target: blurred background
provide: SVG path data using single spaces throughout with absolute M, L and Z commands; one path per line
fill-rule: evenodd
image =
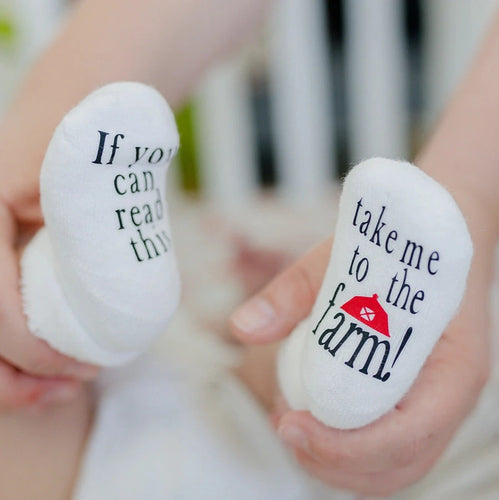
M 273 14 L 256 39 L 232 59 L 211 70 L 192 99 L 177 115 L 183 141 L 175 180 L 184 191 L 226 204 L 240 204 L 249 198 L 259 186 L 274 188 L 292 203 L 310 203 L 352 164 L 364 158 L 377 155 L 401 158 L 413 157 L 465 69 L 490 19 L 496 4 L 496 0 L 278 0 Z M 48 41 L 71 3 L 66 0 L 0 0 L 0 113 L 4 110 L 26 68 Z

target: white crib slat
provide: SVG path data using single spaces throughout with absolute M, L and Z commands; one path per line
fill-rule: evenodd
M 289 199 L 296 202 L 307 202 L 314 199 L 332 179 L 335 159 L 335 139 L 333 130 L 332 95 L 332 82 L 327 45 L 325 13 L 322 0 L 280 0 L 276 7 L 271 25 L 271 46 L 270 83 L 273 121 L 280 188 Z
M 196 99 L 196 127 L 199 150 L 198 158 L 200 163 L 202 187 L 208 200 L 215 201 L 221 208 L 242 204 L 255 193 L 257 174 L 254 133 L 250 102 L 250 86 L 244 67 L 244 59 L 236 59 L 216 68 L 209 74 L 201 86 Z
M 402 6 L 401 0 L 349 0 L 344 3 L 346 9 L 347 33 L 346 53 L 347 73 L 347 97 L 352 160 L 356 162 L 371 156 L 406 157 L 408 148 L 407 67 L 404 50 Z
M 434 122 L 448 100 L 452 92 L 464 73 L 499 3 L 497 0 L 426 0 L 424 4 L 425 20 L 424 54 L 425 58 L 425 121 L 428 125 Z

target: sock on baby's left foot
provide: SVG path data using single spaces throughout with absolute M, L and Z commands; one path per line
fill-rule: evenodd
M 473 251 L 470 237 L 463 216 L 449 193 L 440 185 L 416 167 L 408 163 L 382 159 L 372 159 L 355 166 L 345 180 L 333 247 L 327 271 L 310 317 L 301 324 L 282 348 L 279 358 L 279 380 L 284 394 L 294 409 L 308 409 L 318 419 L 330 426 L 343 429 L 361 427 L 375 420 L 393 408 L 409 389 L 443 331 L 456 312 L 462 298 Z
M 173 114 L 163 97 L 155 90 L 143 84 L 122 82 L 108 85 L 94 92 L 67 114 L 54 133 L 43 163 L 41 173 L 41 204 L 46 225 L 26 248 L 21 263 L 23 300 L 30 330 L 57 350 L 76 359 L 101 365 L 117 365 L 132 359 L 145 350 L 153 339 L 163 332 L 178 303 L 180 292 L 180 281 L 173 249 L 166 199 L 166 174 L 171 160 L 178 150 L 179 138 Z

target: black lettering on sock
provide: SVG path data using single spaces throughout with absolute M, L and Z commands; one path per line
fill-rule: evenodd
M 156 164 L 160 162 L 164 155 L 164 153 L 162 149 L 160 148 L 156 148 L 151 154 L 148 160 L 148 162 L 152 164 Z M 154 159 L 155 154 L 157 159 Z M 160 153 L 158 154 L 156 156 L 156 153 Z
M 356 222 L 359 210 L 362 206 L 362 197 L 357 203 L 357 207 L 355 213 L 353 221 L 353 226 L 356 226 Z
M 119 149 L 118 143 L 118 139 L 123 139 L 126 137 L 122 134 L 118 134 L 114 136 L 113 143 L 111 146 L 112 152 L 110 159 L 107 164 L 108 165 L 112 165 L 114 161 L 115 156 L 117 149 Z
M 393 303 L 394 306 L 399 307 L 398 302 L 404 292 L 406 293 L 404 302 L 402 306 L 401 305 L 401 309 L 406 310 L 406 308 L 411 290 L 410 285 L 406 282 L 407 280 L 407 268 L 405 268 L 404 271 L 404 276 L 402 282 L 400 286 L 400 289 L 394 302 Z
M 342 346 L 350 336 L 355 330 L 356 329 L 351 327 L 355 324 L 351 323 L 349 330 L 347 331 L 343 337 L 338 343 L 332 350 L 329 350 L 330 354 L 334 357 L 335 355 Z
M 438 269 L 432 270 L 432 263 L 434 262 L 438 262 L 440 258 L 439 254 L 437 251 L 433 251 L 428 260 L 427 268 L 430 275 L 436 275 L 438 271 Z
M 144 191 L 153 191 L 154 189 L 154 177 L 152 172 L 150 171 L 143 171 L 144 183 Z
M 162 234 L 164 238 L 166 242 L 167 241 L 168 244 L 171 244 L 171 240 L 167 233 L 163 229 Z
M 335 315 L 333 319 L 339 318 L 338 324 L 334 328 L 326 329 L 320 336 L 318 340 L 318 344 L 322 346 L 325 350 L 329 350 L 330 344 L 334 337 L 345 321 L 345 317 L 343 313 L 340 312 Z
M 142 233 L 141 229 L 137 229 L 138 233 L 141 240 L 146 250 L 148 257 L 149 261 L 155 257 L 159 257 L 160 255 L 152 239 L 143 236 Z M 151 255 L 152 251 L 154 251 L 154 255 Z M 151 247 L 151 252 L 150 250 Z
M 407 240 L 405 248 L 402 257 L 399 261 L 407 265 L 415 268 L 419 270 L 423 251 L 422 245 L 417 245 L 414 241 Z M 413 266 L 412 262 L 416 251 L 418 251 L 417 262 L 415 266 Z M 408 262 L 405 261 L 406 257 L 406 253 L 408 257 Z M 410 258 L 409 256 L 409 248 L 411 248 Z
M 155 203 L 156 212 L 156 216 L 157 220 L 161 220 L 163 217 L 163 204 L 162 202 L 160 190 L 156 187 L 157 199 Z
M 392 368 L 393 368 L 398 359 L 400 355 L 404 349 L 408 341 L 411 336 L 413 331 L 412 327 L 409 327 L 406 332 L 398 350 L 396 355 L 392 364 Z
M 133 224 L 137 227 L 141 226 L 142 224 L 142 220 L 139 219 L 138 216 L 141 216 L 139 207 L 135 206 L 133 206 L 130 210 L 130 217 L 131 219 Z M 137 220 L 136 218 L 137 216 Z
M 91 163 L 96 164 L 102 164 L 102 159 L 103 151 L 105 146 L 106 138 L 109 134 L 110 133 L 102 131 L 98 130 L 99 136 L 99 142 L 97 154 L 95 160 Z
M 141 155 L 140 152 L 141 147 L 135 147 L 135 159 L 134 163 L 130 164 L 129 163 L 129 168 L 136 164 L 139 161 L 144 157 L 147 152 L 149 148 L 147 147 L 144 148 L 144 151 Z
M 144 220 L 145 224 L 149 224 L 153 222 L 153 218 L 151 208 L 149 204 L 145 204 L 142 209 L 145 215 L 144 216 Z
M 381 246 L 380 240 L 380 236 L 379 234 L 380 232 L 386 224 L 382 222 L 382 218 L 386 208 L 385 206 L 382 206 L 382 209 L 375 227 L 375 229 L 370 240 L 371 243 L 375 243 L 377 246 Z
M 131 193 L 137 193 L 141 191 L 140 188 L 137 175 L 133 172 L 130 172 L 128 176 L 131 181 L 130 188 Z
M 390 240 L 396 241 L 397 240 L 398 234 L 396 230 L 392 230 L 388 235 L 386 240 L 385 243 L 385 249 L 388 254 L 389 254 L 393 253 L 394 249 L 392 246 L 391 250 L 388 245 L 389 245 Z
M 386 299 L 387 303 L 391 303 L 391 294 L 395 284 L 396 283 L 398 282 L 397 276 L 398 278 L 398 273 L 396 273 L 395 276 L 393 276 L 391 280 L 391 284 Z
M 344 364 L 353 369 L 355 361 L 365 345 L 371 340 L 371 349 L 363 367 L 359 371 L 364 374 L 368 375 L 368 370 L 376 352 L 380 346 L 384 347 L 383 357 L 377 372 L 373 377 L 384 382 L 391 376 L 389 372 L 383 375 L 383 371 L 390 351 L 390 345 L 388 341 L 384 340 L 380 341 L 377 335 L 368 332 L 359 327 L 355 323 L 351 323 L 349 332 L 354 332 L 362 336 L 356 349 L 349 360 Z
M 334 305 L 337 295 L 341 289 L 342 292 L 344 290 L 346 285 L 343 283 L 339 283 L 336 289 L 332 299 L 329 302 L 329 306 L 324 313 L 316 326 L 312 331 L 314 335 L 315 335 L 320 325 L 329 312 L 330 310 Z
M 365 214 L 367 217 L 365 221 L 361 223 L 360 227 L 359 228 L 360 233 L 366 236 L 368 231 L 371 220 L 372 214 L 371 216 L 371 212 L 366 210 L 365 213 Z
M 139 262 L 143 262 L 143 259 L 141 259 L 136 247 L 136 245 L 139 243 L 135 241 L 131 237 L 130 243 L 134 251 L 136 257 L 138 261 Z
M 157 239 L 158 239 L 162 246 L 164 250 L 164 253 L 166 253 L 168 252 L 168 248 L 165 241 L 164 242 L 160 234 L 156 234 Z
M 116 193 L 120 195 L 124 195 L 127 193 L 127 189 L 125 187 L 123 191 L 120 189 L 119 180 L 124 181 L 125 179 L 125 177 L 123 175 L 119 174 L 117 174 L 114 179 L 114 186 Z
M 124 229 L 124 225 L 122 221 L 122 213 L 126 213 L 126 209 L 118 209 L 114 212 L 116 212 L 118 218 L 119 224 L 119 228 L 117 229 L 121 230 Z

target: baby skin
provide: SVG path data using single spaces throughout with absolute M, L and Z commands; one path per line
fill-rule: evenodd
M 35 406 L 28 409 L 0 413 L 0 497 L 4 500 L 22 500 L 42 498 L 49 500 L 71 500 L 80 465 L 92 424 L 93 405 L 92 388 L 90 383 L 79 390 L 76 396 L 66 403 L 51 404 L 43 401 Z

